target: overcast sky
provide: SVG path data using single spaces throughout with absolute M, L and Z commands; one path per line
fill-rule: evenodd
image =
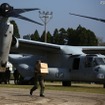
M 68 28 L 72 28 L 76 29 L 79 25 L 79 24 L 84 27 L 93 31 L 96 35 L 97 36 L 101 38 L 105 41 L 105 23 L 99 22 L 93 20 L 81 18 L 82 17 L 77 17 L 69 15 L 69 12 L 75 13 L 83 15 L 91 16 L 99 18 L 101 18 L 105 19 L 105 0 L 0 0 L 0 4 L 5 3 L 3 2 L 8 3 L 14 7 L 15 8 L 40 8 L 42 12 L 43 11 L 46 11 L 53 12 L 53 17 L 47 25 L 47 31 L 48 29 L 52 34 L 56 27 L 57 28 L 59 29 L 63 27 L 63 28 L 67 29 Z M 37 29 L 41 35 L 42 31 L 43 33 L 44 28 L 45 27 L 41 26 L 28 22 L 19 19 L 11 18 L 15 20 L 19 28 L 19 31 L 21 35 L 21 37 L 24 35 L 28 34 L 32 34 Z M 25 13 L 21 15 L 26 16 L 29 18 L 42 23 L 41 19 L 39 17 L 39 12 L 37 11 L 32 11 L 34 12 Z

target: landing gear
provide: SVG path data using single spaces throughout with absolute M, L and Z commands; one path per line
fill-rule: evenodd
M 2 62 L 1 60 L 1 67 L 6 67 L 7 62 L 3 63 Z
M 71 81 L 62 81 L 62 86 L 71 86 Z
M 103 84 L 103 88 L 105 88 L 105 84 Z

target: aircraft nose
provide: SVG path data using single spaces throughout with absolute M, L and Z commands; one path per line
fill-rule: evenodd
M 97 73 L 97 78 L 101 79 L 105 79 L 105 66 L 101 66 L 95 69 L 95 70 L 98 74 Z

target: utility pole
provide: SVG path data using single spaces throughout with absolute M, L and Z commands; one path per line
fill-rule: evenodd
M 47 42 L 47 23 L 51 20 L 53 16 L 53 12 L 50 12 L 46 11 L 48 12 L 42 11 L 44 12 L 39 11 L 39 17 L 42 21 L 44 24 L 45 37 L 44 41 Z

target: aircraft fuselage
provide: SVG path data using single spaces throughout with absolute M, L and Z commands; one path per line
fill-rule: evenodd
M 55 57 L 55 64 L 53 60 L 52 61 L 52 57 L 54 58 L 54 56 L 53 56 L 49 58 L 49 57 L 45 59 L 45 58 L 43 59 L 42 57 L 30 55 L 26 56 L 22 56 L 22 55 L 18 57 L 17 55 L 14 56 L 10 55 L 10 59 L 9 59 L 12 64 L 17 68 L 23 77 L 27 79 L 31 79 L 33 77 L 34 73 L 34 65 L 36 61 L 36 60 L 41 59 L 48 63 L 49 67 L 49 73 L 47 74 L 45 79 L 51 81 L 62 81 L 63 83 L 68 82 L 74 81 L 89 82 L 93 82 L 103 84 L 105 84 L 105 56 L 99 55 L 88 55 L 82 54 L 84 55 L 71 56 L 73 55 L 69 56 L 66 55 L 66 57 L 59 55 L 58 57 L 58 54 L 56 59 Z

